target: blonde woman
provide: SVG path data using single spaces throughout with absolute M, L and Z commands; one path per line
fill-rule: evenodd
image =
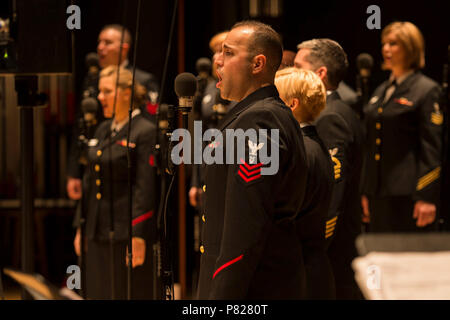
M 290 107 L 302 130 L 308 165 L 307 184 L 308 197 L 299 214 L 297 225 L 298 234 L 302 243 L 303 253 L 306 269 L 307 299 L 333 299 L 335 295 L 334 280 L 331 266 L 326 253 L 326 239 L 330 231 L 326 226 L 334 180 L 331 159 L 327 149 L 318 135 L 313 122 L 325 107 L 326 101 L 326 91 L 321 79 L 312 71 L 293 68 L 285 68 L 276 73 L 275 84 L 283 101 Z
M 114 265 L 115 299 L 127 299 L 127 266 L 126 255 L 129 224 L 128 195 L 127 143 L 130 105 L 132 97 L 132 73 L 121 67 L 118 74 L 116 66 L 110 66 L 102 70 L 100 74 L 98 99 L 101 104 L 105 118 L 112 118 L 101 123 L 96 132 L 94 138 L 89 141 L 88 164 L 83 181 L 83 188 L 85 203 L 87 249 L 86 256 L 86 294 L 88 299 L 111 299 L 111 271 L 109 237 L 111 223 L 114 223 Z M 155 126 L 142 116 L 138 106 L 145 100 L 145 89 L 137 84 L 135 92 L 129 145 L 131 149 L 132 173 L 131 179 L 132 187 L 132 206 L 133 284 L 132 299 L 152 299 L 152 265 L 151 256 L 152 240 L 155 236 L 156 184 L 155 168 L 153 166 L 152 153 L 155 135 Z M 76 254 L 80 254 L 79 228 L 75 242 Z M 117 90 L 116 86 L 117 76 L 119 77 Z
M 370 222 L 370 230 L 374 232 L 416 232 L 422 230 L 435 230 L 436 206 L 439 200 L 441 157 L 442 148 L 441 144 L 443 115 L 439 105 L 440 88 L 437 83 L 422 74 L 420 70 L 425 65 L 423 36 L 418 28 L 410 22 L 394 22 L 385 27 L 381 35 L 383 62 L 383 68 L 392 72 L 389 78 L 377 88 L 365 109 L 366 143 L 362 204 L 365 220 Z

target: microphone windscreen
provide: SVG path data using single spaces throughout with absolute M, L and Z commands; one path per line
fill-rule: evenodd
M 373 66 L 373 61 L 374 61 L 371 55 L 367 53 L 362 53 L 358 55 L 356 61 L 357 67 L 359 70 L 364 69 L 371 69 Z
M 98 68 L 99 62 L 98 53 L 92 52 L 86 55 L 85 61 L 86 65 L 88 68 L 92 66 L 97 66 Z
M 81 103 L 81 109 L 84 114 L 87 113 L 96 113 L 98 108 L 98 101 L 95 99 L 91 97 L 86 97 L 88 98 L 84 98 Z
M 204 72 L 208 73 L 212 70 L 211 69 L 212 64 L 210 59 L 209 58 L 201 57 L 203 58 L 199 58 L 196 63 L 196 69 L 198 73 L 200 73 Z
M 197 80 L 195 76 L 193 74 L 189 73 L 180 73 L 175 79 L 174 88 L 175 86 L 175 91 L 178 97 L 190 97 L 195 96 L 195 94 L 197 90 Z

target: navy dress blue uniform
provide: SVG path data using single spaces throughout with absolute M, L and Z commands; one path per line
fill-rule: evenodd
M 221 119 L 225 116 L 226 112 L 231 109 L 236 105 L 236 102 L 225 100 L 220 97 L 220 90 L 216 86 L 217 80 L 211 80 L 206 84 L 205 90 L 201 99 L 201 114 L 202 126 L 206 129 L 216 128 Z M 201 188 L 203 184 L 204 180 L 204 173 L 202 170 L 202 166 L 193 164 L 192 169 L 191 187 Z
M 363 193 L 368 196 L 370 215 L 370 230 L 374 232 L 408 232 L 435 229 L 435 223 L 423 228 L 416 227 L 416 221 L 413 217 L 414 203 L 420 200 L 438 205 L 440 194 L 440 179 L 442 144 L 442 133 L 443 115 L 439 107 L 440 89 L 438 84 L 418 71 L 407 76 L 401 83 L 397 85 L 390 97 L 384 102 L 385 93 L 392 82 L 387 80 L 377 88 L 365 109 L 366 145 L 364 168 Z
M 270 136 L 271 129 L 279 129 L 279 146 L 279 171 L 273 175 L 261 175 L 262 163 L 258 159 L 256 164 L 250 164 L 249 148 L 246 143 L 246 158 L 235 164 L 212 164 L 206 166 L 205 202 L 203 216 L 203 228 L 201 250 L 202 254 L 197 295 L 199 299 L 292 299 L 303 298 L 305 293 L 305 273 L 301 245 L 296 233 L 294 220 L 302 205 L 306 191 L 307 163 L 301 131 L 290 109 L 286 107 L 280 99 L 276 87 L 271 85 L 259 89 L 248 96 L 227 113 L 219 127 L 224 137 L 223 145 L 227 146 L 225 130 L 230 129 L 267 129 Z M 276 138 L 271 135 L 266 143 Z M 219 143 L 213 143 L 209 145 L 213 148 Z M 232 150 L 224 149 L 224 155 Z
M 352 299 L 361 297 L 354 278 L 354 274 L 351 265 L 352 260 L 357 256 L 355 241 L 361 230 L 360 183 L 363 158 L 362 151 L 363 132 L 361 124 L 355 112 L 341 100 L 339 94 L 333 90 L 327 97 L 326 107 L 315 122 L 318 134 L 328 149 L 334 165 L 334 172 L 335 182 L 329 214 L 326 224 L 326 237 L 329 243 L 328 253 L 333 269 L 336 285 L 336 298 L 341 299 Z
M 334 184 L 334 174 L 330 157 L 327 149 L 318 135 L 315 126 L 311 125 L 302 126 L 302 130 L 307 157 L 308 167 L 307 184 L 308 196 L 304 203 L 297 222 L 297 230 L 302 243 L 303 253 L 306 271 L 306 277 L 307 299 L 335 299 L 335 290 L 333 272 L 327 253 L 327 245 L 325 235 L 326 230 L 325 224 L 328 214 L 331 198 L 332 189 Z
M 111 133 L 111 120 L 105 120 L 98 128 L 93 139 L 91 139 L 88 154 L 89 161 L 83 180 L 83 190 L 85 194 L 87 251 L 86 256 L 87 297 L 91 299 L 107 299 L 111 297 L 109 233 L 111 223 L 110 214 L 111 204 L 114 219 L 115 291 L 117 299 L 127 299 L 127 266 L 125 261 L 129 227 L 127 146 L 128 122 L 115 135 Z M 130 138 L 132 169 L 132 236 L 143 238 L 146 242 L 146 256 L 144 265 L 133 268 L 133 299 L 152 299 L 152 245 L 156 238 L 155 210 L 157 209 L 156 174 L 152 152 L 154 147 L 155 131 L 154 125 L 138 113 L 132 120 Z
M 83 116 L 82 111 L 79 107 L 75 116 L 76 123 L 75 121 L 72 133 L 72 139 L 68 156 L 67 171 L 67 175 L 74 178 L 82 178 L 85 164 L 83 160 L 80 164 L 80 160 L 83 156 L 83 148 L 79 145 L 78 140 L 80 133 L 80 128 L 79 123 Z M 147 91 L 147 100 L 155 102 L 159 91 L 159 85 L 156 77 L 152 74 L 136 68 L 135 78 L 137 82 L 141 84 Z M 82 99 L 88 97 L 92 97 L 96 99 L 98 95 L 98 77 L 88 76 L 84 77 L 82 88 Z M 87 138 L 91 138 L 99 125 L 101 123 L 105 120 L 100 103 L 98 103 L 98 108 L 96 114 L 96 123 L 91 126 L 86 134 L 87 134 Z M 153 121 L 153 117 L 145 112 L 143 112 L 143 115 Z M 127 62 L 125 68 L 132 71 L 132 65 Z

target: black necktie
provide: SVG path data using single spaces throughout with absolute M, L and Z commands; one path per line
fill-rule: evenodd
M 397 86 L 397 83 L 395 79 L 394 78 L 386 87 L 380 100 L 382 105 L 383 104 L 388 101 L 386 100 L 385 102 L 386 93 L 387 95 L 388 90 L 392 88 L 393 85 L 394 87 L 394 88 L 392 92 L 389 97 L 390 98 L 395 91 Z

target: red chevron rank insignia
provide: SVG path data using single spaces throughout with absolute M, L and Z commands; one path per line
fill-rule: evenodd
M 241 161 L 238 172 L 239 176 L 247 183 L 254 181 L 261 178 L 261 168 L 263 164 L 262 163 L 258 163 L 253 165 L 248 164 L 242 159 L 240 159 Z

